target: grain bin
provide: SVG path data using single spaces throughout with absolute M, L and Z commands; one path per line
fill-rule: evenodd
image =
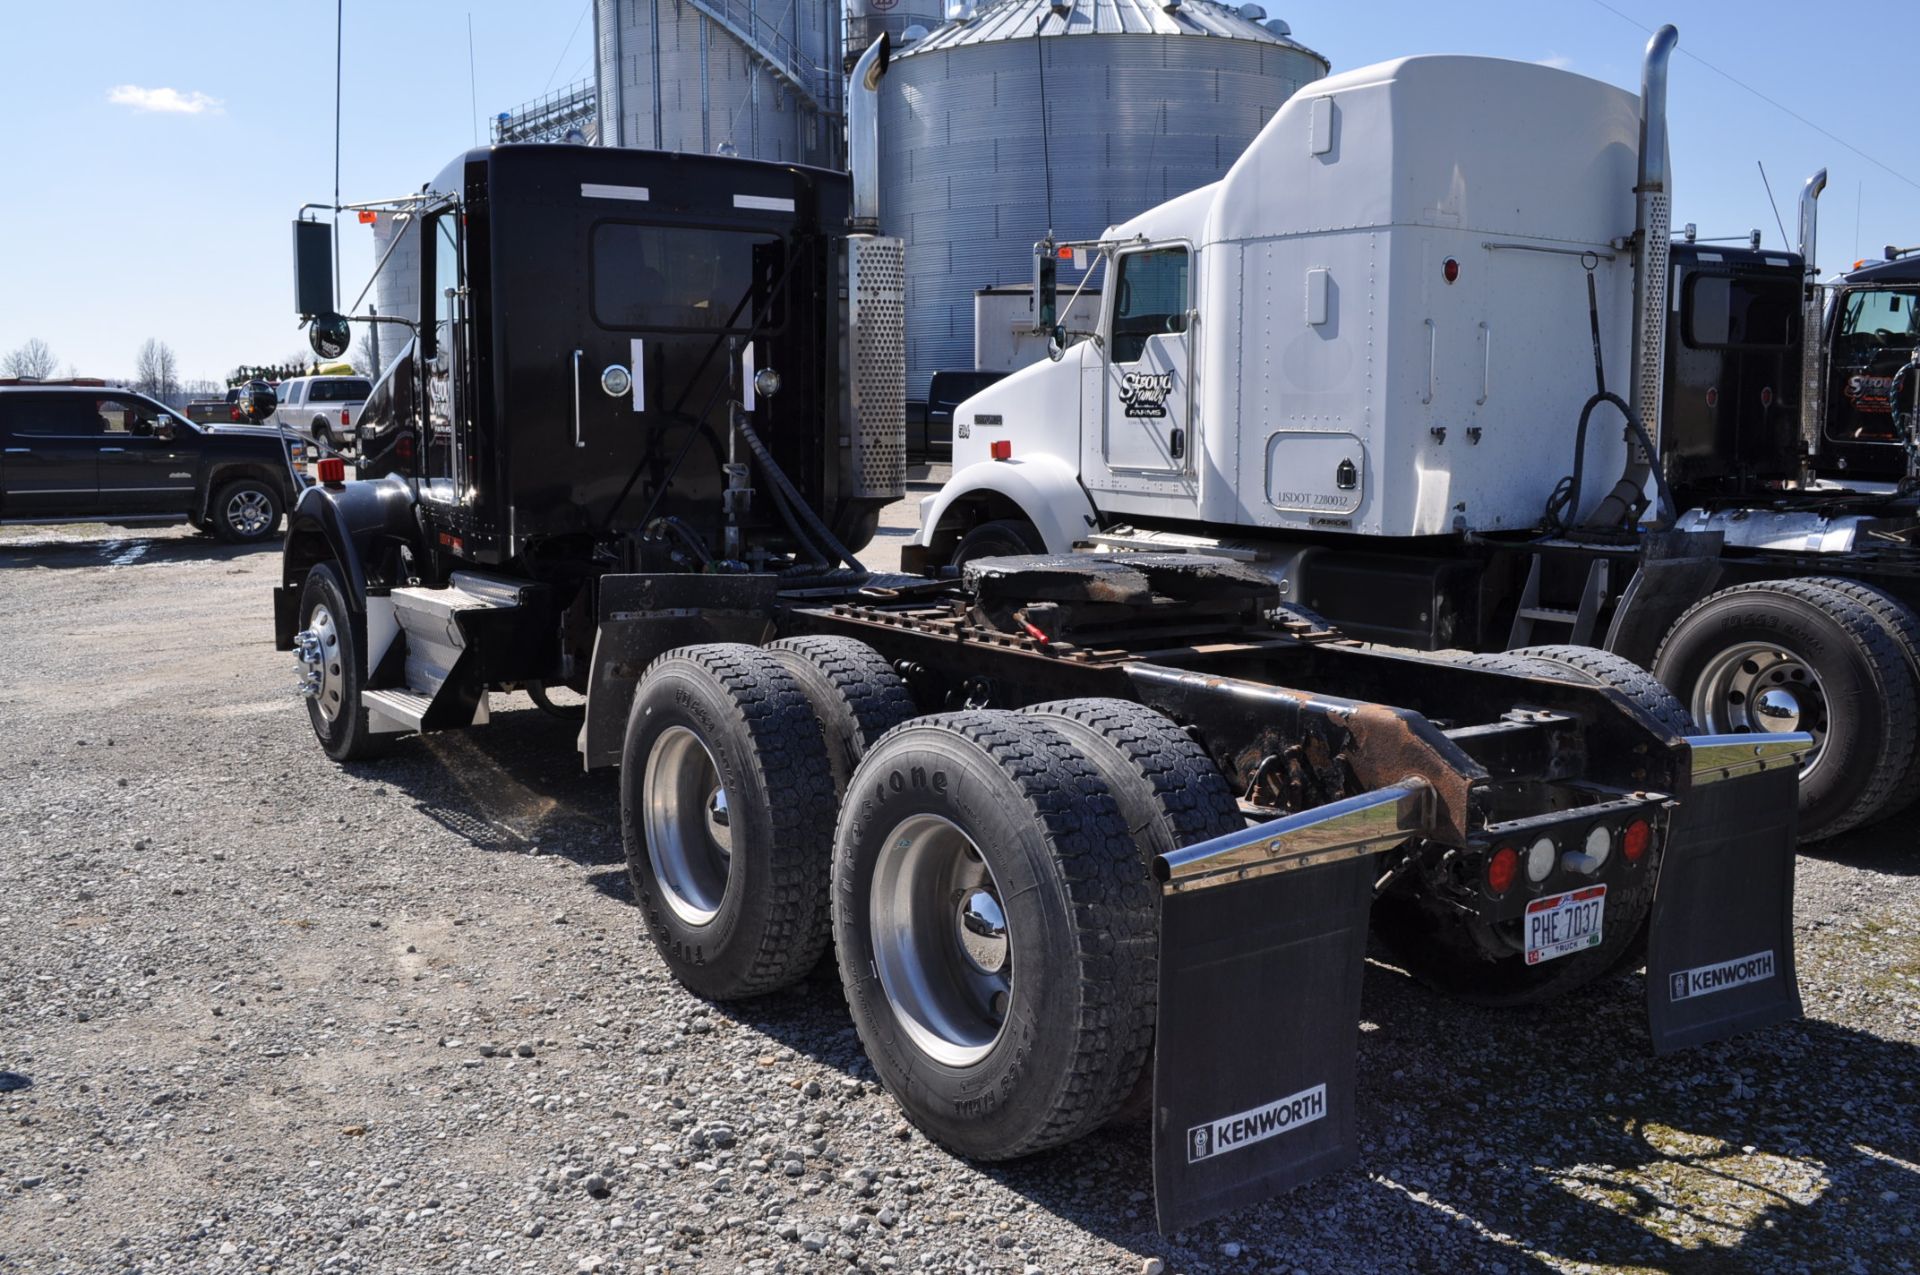
M 983 287 L 1030 281 L 1033 244 L 1052 227 L 1058 238 L 1089 238 L 1150 206 L 1220 178 L 1287 97 L 1329 71 L 1327 59 L 1296 42 L 1255 5 L 1236 7 L 1201 0 L 1126 3 L 1113 0 L 998 0 L 896 52 L 882 89 L 882 229 L 908 242 L 908 398 L 923 401 L 933 371 L 972 367 L 974 292 Z M 1050 155 L 1043 157 L 1041 104 L 1044 88 Z
M 842 166 L 841 8 L 837 0 L 596 0 L 594 7 L 600 144 L 708 154 L 724 151 L 749 158 L 836 167 Z

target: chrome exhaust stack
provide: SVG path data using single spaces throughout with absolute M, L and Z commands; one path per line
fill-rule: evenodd
M 1667 85 L 1669 63 L 1678 41 L 1678 30 L 1670 24 L 1660 28 L 1647 44 L 1643 65 L 1636 216 L 1637 262 L 1633 340 L 1635 358 L 1630 399 L 1654 447 L 1661 445 L 1660 413 L 1670 270 L 1671 196 L 1668 160 Z M 1636 441 L 1629 440 L 1630 462 L 1624 478 L 1640 489 L 1657 458 L 1646 456 Z
M 878 88 L 890 62 L 890 37 L 883 32 L 858 59 L 849 77 L 847 100 L 848 158 L 853 183 L 850 228 L 856 233 L 875 234 L 879 228 L 880 206 L 879 105 Z
M 1803 356 L 1801 375 L 1800 423 L 1803 447 L 1803 485 L 1812 479 L 1812 459 L 1820 454 L 1824 425 L 1824 297 L 1815 258 L 1817 243 L 1817 202 L 1827 183 L 1827 170 L 1823 168 L 1810 177 L 1803 186 L 1799 207 L 1799 251 L 1803 259 L 1802 328 Z

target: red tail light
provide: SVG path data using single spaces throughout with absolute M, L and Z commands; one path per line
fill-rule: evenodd
M 230 420 L 234 422 L 241 422 L 244 418 L 241 409 L 236 405 L 230 407 Z
M 1650 847 L 1652 838 L 1652 830 L 1649 823 L 1642 819 L 1635 819 L 1625 827 L 1622 839 L 1622 850 L 1625 857 L 1630 863 L 1637 863 L 1641 861 Z
M 1486 870 L 1486 881 L 1489 889 L 1496 894 L 1503 894 L 1511 888 L 1517 876 L 1519 868 L 1519 854 L 1511 847 L 1501 847 L 1488 860 Z
M 414 437 L 409 433 L 402 435 L 396 439 L 393 450 L 397 458 L 404 461 L 409 461 L 413 459 L 415 452 Z
M 339 484 L 345 482 L 345 461 L 339 457 L 326 457 L 318 462 L 315 468 L 318 481 L 327 485 Z
M 351 425 L 349 409 L 343 408 L 340 413 L 340 423 L 343 427 Z

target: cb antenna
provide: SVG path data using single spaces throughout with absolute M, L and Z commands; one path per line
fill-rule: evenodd
M 1793 246 L 1793 241 L 1789 239 L 1784 229 L 1784 225 L 1768 179 L 1765 171 L 1763 162 L 1756 160 L 1770 204 L 1773 210 L 1780 233 L 1783 246 L 1790 250 Z

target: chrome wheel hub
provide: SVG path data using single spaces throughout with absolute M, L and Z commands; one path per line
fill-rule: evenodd
M 296 669 L 299 675 L 298 692 L 314 702 L 323 718 L 330 722 L 336 720 L 342 708 L 344 691 L 343 662 L 345 656 L 341 642 L 341 634 L 326 605 L 316 605 L 309 617 L 308 628 L 295 635 Z
M 896 1020 L 921 1051 L 947 1066 L 966 1067 L 989 1054 L 1003 1031 L 1014 985 L 1011 936 L 998 883 L 969 836 L 945 817 L 928 814 L 911 817 L 892 830 L 875 866 L 870 911 L 876 972 Z
M 646 846 L 651 867 L 667 906 L 684 922 L 695 926 L 710 923 L 721 906 L 728 883 L 732 845 L 729 801 L 711 754 L 697 735 L 687 727 L 671 726 L 661 733 L 648 755 L 642 789 Z
M 236 494 L 229 500 L 225 513 L 229 525 L 241 534 L 249 536 L 261 534 L 269 527 L 272 513 L 270 500 L 262 493 L 257 491 L 243 491 Z
M 1804 730 L 1814 738 L 1814 747 L 1800 767 L 1803 779 L 1820 766 L 1830 725 L 1828 700 L 1818 676 L 1800 654 L 1763 643 L 1740 643 L 1714 656 L 1694 685 L 1689 708 L 1702 729 L 1712 733 L 1772 733 Z

